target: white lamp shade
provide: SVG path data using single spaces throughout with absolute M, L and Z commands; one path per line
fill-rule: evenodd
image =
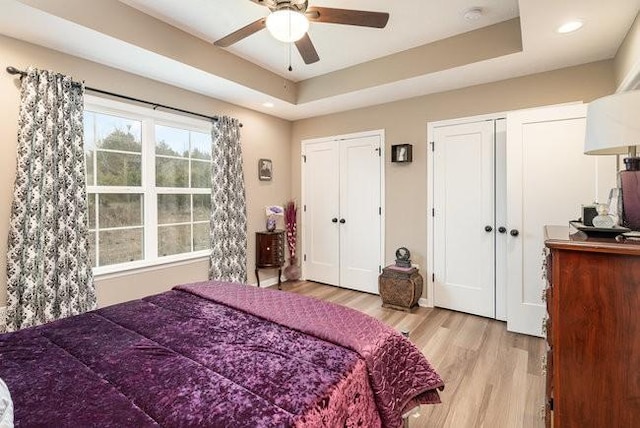
M 596 100 L 590 103 L 587 111 L 585 145 L 585 154 L 594 155 L 603 155 L 626 154 L 629 146 L 635 146 L 640 144 L 640 90 L 636 90 L 607 96 Z
M 266 26 L 273 37 L 280 41 L 287 43 L 294 42 L 301 39 L 307 31 L 309 27 L 309 22 L 305 16 L 300 12 L 288 9 L 281 9 L 271 13 L 266 20 Z

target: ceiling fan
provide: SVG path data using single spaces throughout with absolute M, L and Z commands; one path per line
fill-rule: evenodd
M 384 28 L 389 20 L 389 13 L 319 7 L 308 7 L 308 0 L 249 0 L 255 3 L 267 7 L 271 12 L 268 16 L 253 22 L 239 29 L 216 41 L 214 45 L 222 47 L 227 47 L 265 28 L 278 40 L 289 43 L 294 42 L 301 56 L 306 64 L 311 64 L 319 61 L 319 56 L 307 33 L 309 22 L 341 24 L 377 28 Z

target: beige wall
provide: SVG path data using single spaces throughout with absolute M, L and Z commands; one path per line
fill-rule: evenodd
M 633 80 L 637 83 L 640 79 L 630 74 L 635 73 L 640 73 L 639 66 L 640 68 L 640 14 L 639 14 L 628 32 L 616 55 L 614 64 L 615 68 L 616 86 L 620 86 L 627 79 Z
M 190 92 L 48 49 L 0 35 L 0 56 L 3 60 L 3 69 L 0 73 L 0 166 L 0 307 L 6 303 L 6 240 L 15 171 L 17 123 L 19 100 L 19 79 L 4 72 L 4 67 L 12 65 L 22 70 L 31 65 L 73 75 L 76 80 L 83 80 L 89 86 L 177 107 L 205 114 L 225 114 L 238 118 L 245 126 L 241 129 L 248 208 L 248 261 L 249 281 L 254 282 L 254 231 L 264 229 L 264 205 L 283 203 L 291 195 L 290 157 L 291 123 L 283 120 Z M 98 302 L 101 306 L 131 299 L 165 290 L 178 283 L 207 279 L 207 261 L 198 261 L 192 263 L 163 268 L 134 275 L 97 279 Z M 274 177 L 272 182 L 260 182 L 257 177 L 257 163 L 259 158 L 273 159 Z M 263 277 L 275 276 L 274 272 L 264 271 Z
M 386 264 L 393 262 L 396 247 L 405 246 L 411 250 L 413 262 L 420 264 L 423 275 L 426 264 L 427 177 L 426 160 L 427 122 L 575 101 L 588 101 L 613 92 L 615 85 L 612 61 L 603 61 L 585 65 L 436 94 L 294 122 L 292 137 L 292 190 L 295 197 L 300 198 L 300 140 L 377 129 L 385 129 L 386 157 L 385 161 L 386 207 Z M 413 162 L 407 165 L 390 163 L 390 146 L 399 143 L 413 143 Z
M 207 114 L 226 114 L 239 118 L 244 124 L 242 131 L 249 220 L 248 268 L 250 281 L 256 281 L 253 274 L 254 232 L 264 228 L 263 206 L 283 202 L 291 195 L 300 199 L 300 140 L 385 128 L 386 152 L 386 263 L 392 262 L 396 247 L 405 246 L 411 249 L 413 261 L 420 264 L 423 275 L 426 262 L 426 158 L 426 122 L 573 101 L 588 101 L 613 92 L 615 88 L 613 61 L 605 61 L 483 85 L 294 122 L 279 119 L 41 47 L 0 36 L 0 56 L 9 64 L 23 69 L 30 65 L 70 74 L 87 85 Z M 15 147 L 19 98 L 18 79 L 5 73 L 0 73 L 0 161 L 0 306 L 4 304 L 6 296 L 5 269 L 7 227 L 15 168 Z M 196 261 L 141 272 L 96 280 L 99 300 L 101 306 L 165 290 L 177 283 L 206 279 L 207 261 Z M 390 164 L 390 145 L 407 142 L 414 144 L 414 162 L 408 165 Z M 260 182 L 257 178 L 257 159 L 265 157 L 274 160 L 274 178 L 272 182 Z

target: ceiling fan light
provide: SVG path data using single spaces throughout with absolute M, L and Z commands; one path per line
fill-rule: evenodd
M 300 40 L 305 34 L 309 27 L 309 22 L 305 16 L 301 13 L 290 9 L 281 9 L 271 13 L 266 20 L 266 26 L 273 37 L 282 42 L 289 43 Z

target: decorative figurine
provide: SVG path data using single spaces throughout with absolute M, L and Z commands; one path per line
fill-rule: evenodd
M 396 254 L 396 259 L 395 264 L 396 266 L 406 268 L 411 268 L 410 251 L 405 247 L 401 247 L 396 250 L 395 256 Z

